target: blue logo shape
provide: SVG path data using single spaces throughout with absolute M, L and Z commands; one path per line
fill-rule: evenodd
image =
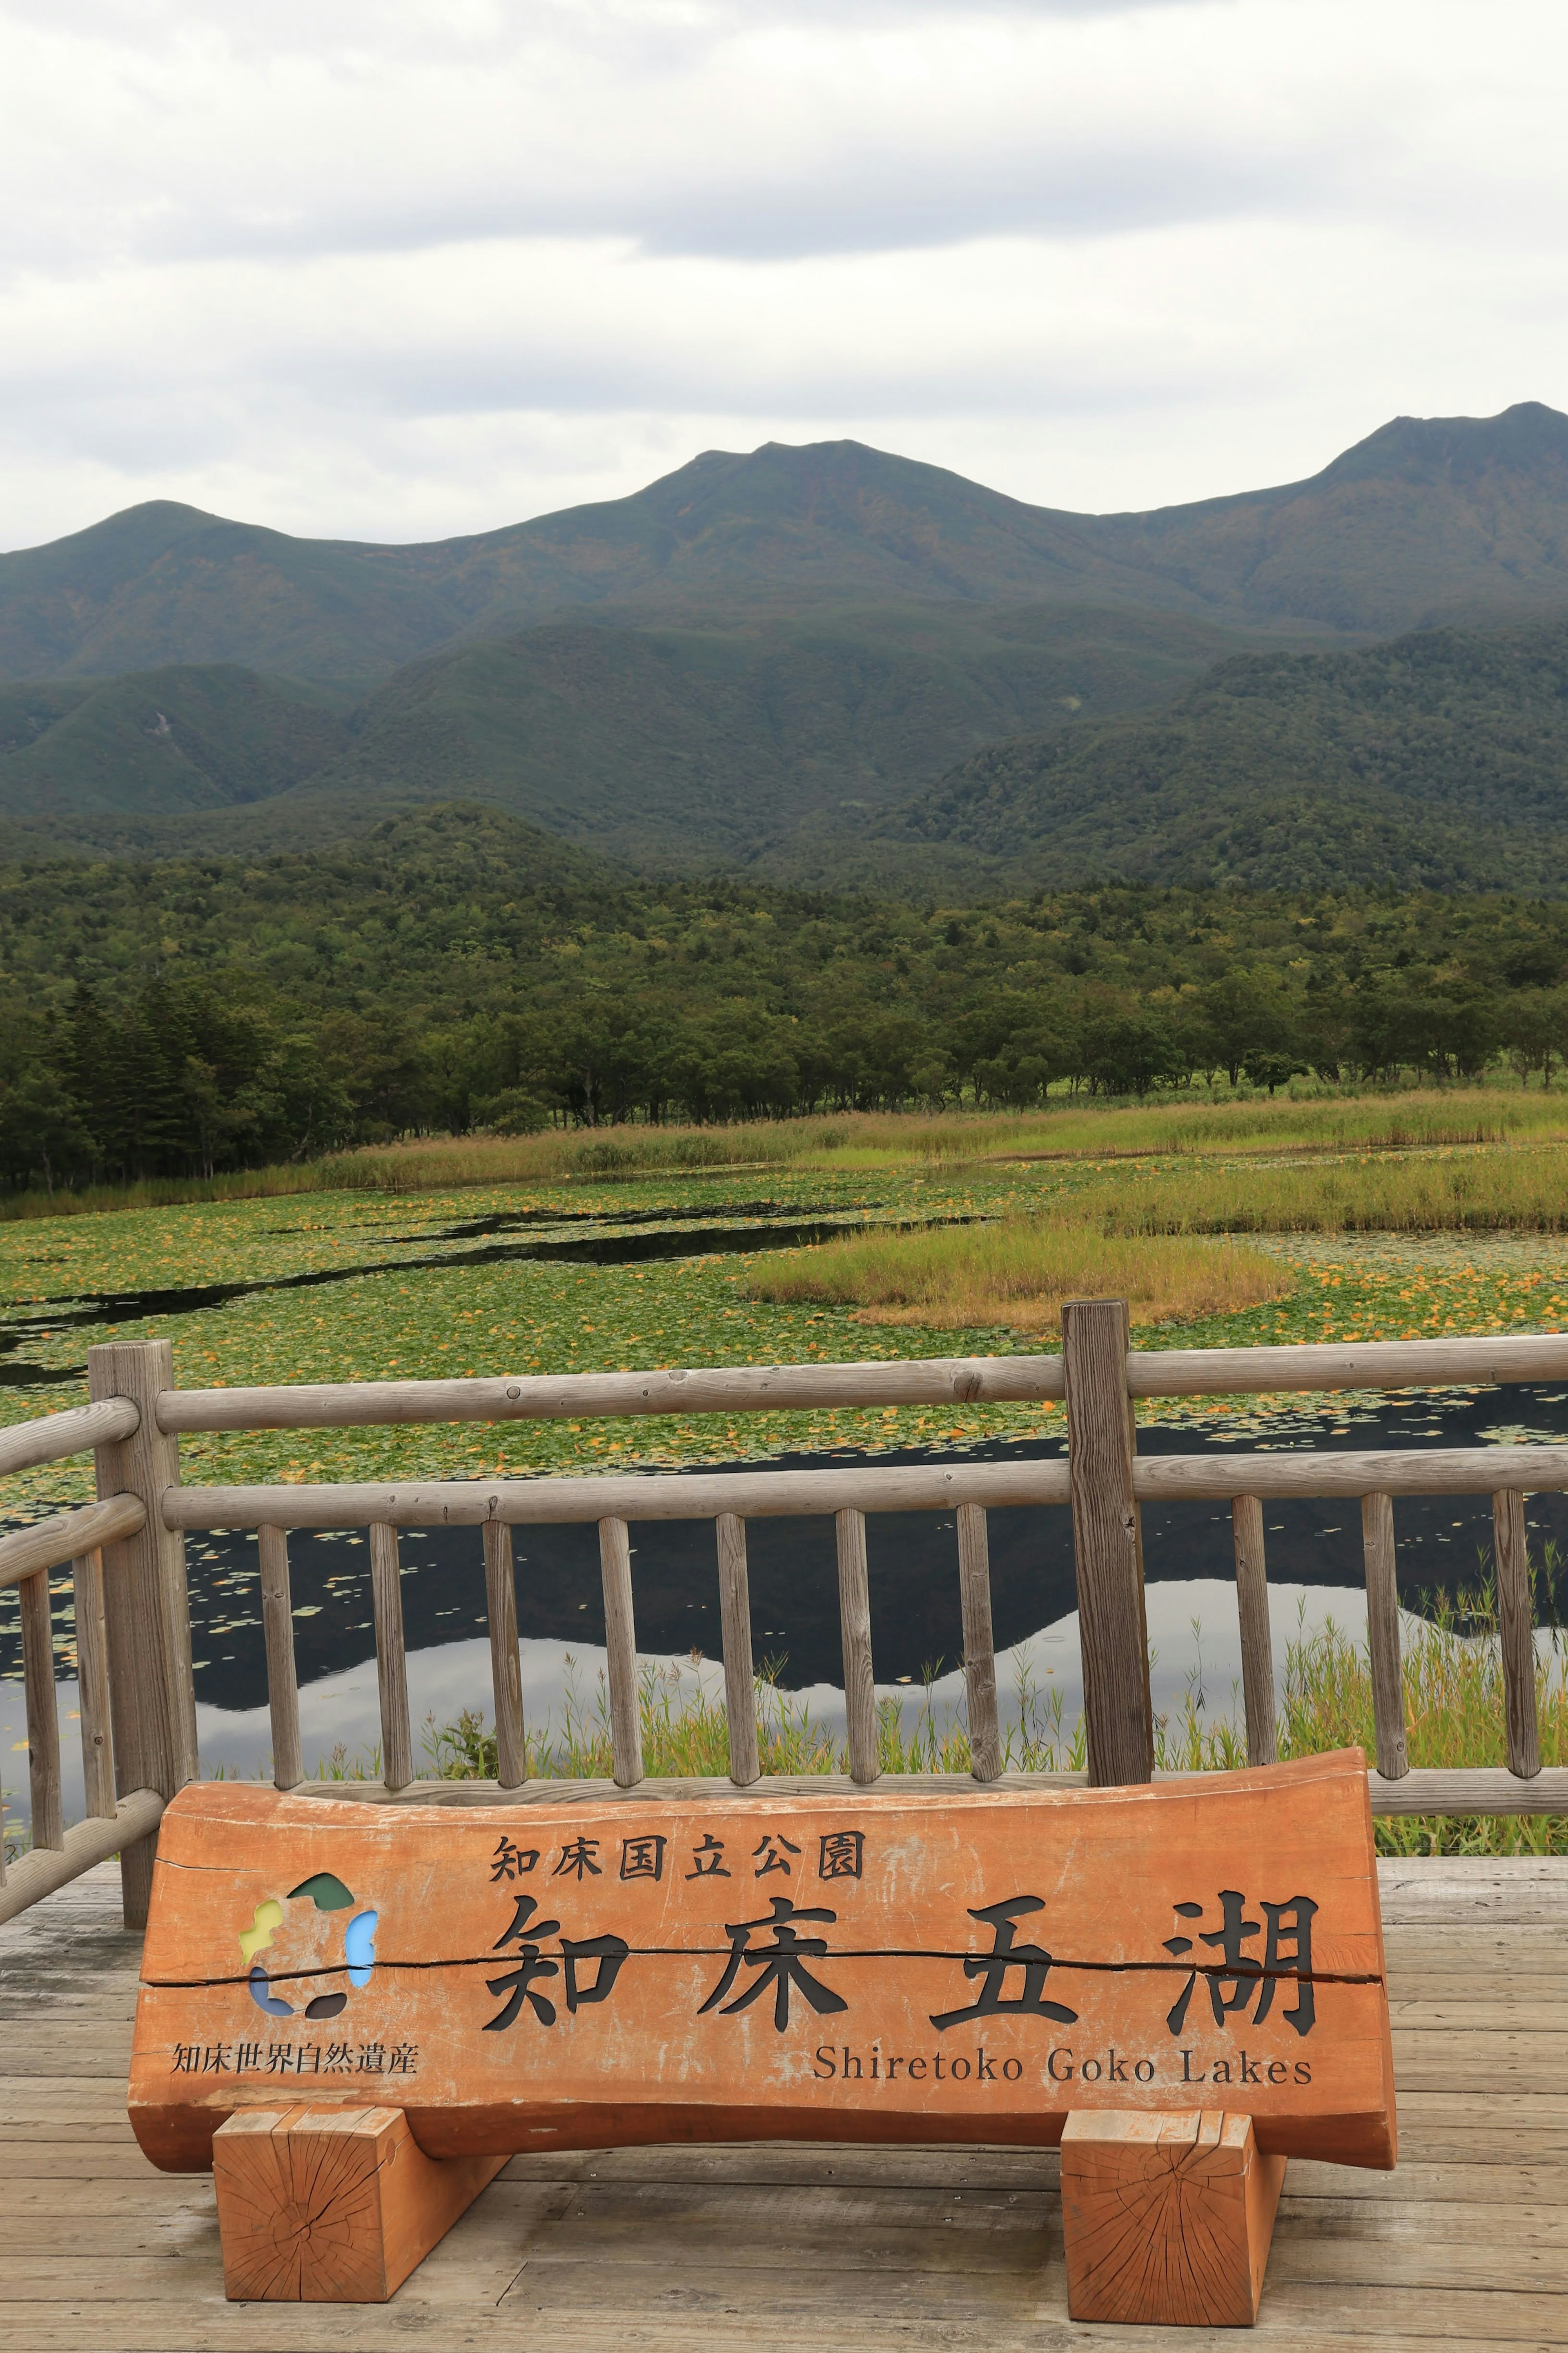
M 251 1998 L 263 2011 L 273 2017 L 291 2017 L 294 2013 L 291 2003 L 271 1995 L 268 1989 L 269 1982 L 267 1972 L 261 1965 L 258 1964 L 250 1970 L 248 1982 Z
M 378 1914 L 372 1909 L 359 1914 L 349 1923 L 345 1932 L 344 1947 L 351 1986 L 361 1989 L 369 1983 L 374 1962 L 374 1936 L 378 1922 Z

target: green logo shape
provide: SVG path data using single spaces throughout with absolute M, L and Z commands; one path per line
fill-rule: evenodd
M 351 1906 L 355 1899 L 342 1881 L 330 1873 L 321 1873 L 311 1876 L 290 1891 L 289 1900 L 309 1896 L 320 1911 L 331 1912 Z

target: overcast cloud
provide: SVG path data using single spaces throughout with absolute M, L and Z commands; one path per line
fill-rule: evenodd
M 1106 510 L 1208 496 L 1308 474 L 1395 412 L 1488 414 L 1523 397 L 1568 407 L 1563 109 L 1568 19 L 1546 0 L 0 0 L 0 546 L 45 541 L 144 498 L 168 497 L 310 534 L 419 540 L 629 491 L 702 449 L 849 436 L 947 466 L 1043 504 Z

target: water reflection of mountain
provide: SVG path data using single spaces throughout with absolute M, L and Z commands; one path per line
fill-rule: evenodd
M 1145 1453 L 1247 1447 L 1353 1449 L 1462 1445 L 1568 1438 L 1568 1390 L 1514 1387 L 1341 1402 L 1319 1413 L 1246 1411 L 1200 1421 L 1160 1421 L 1140 1430 Z M 867 1531 L 878 1680 L 891 1683 L 953 1667 L 962 1651 L 953 1519 L 915 1513 L 873 1516 Z M 841 1672 L 833 1524 L 825 1520 L 752 1521 L 748 1533 L 755 1655 L 777 1662 L 786 1689 L 834 1683 Z M 265 1702 L 264 1657 L 254 1537 L 191 1537 L 187 1547 L 198 1701 L 223 1710 L 253 1709 Z M 374 1657 L 367 1546 L 362 1533 L 297 1535 L 290 1544 L 299 1676 L 305 1687 Z M 707 1523 L 643 1523 L 633 1526 L 638 1642 L 645 1653 L 718 1655 L 720 1632 L 712 1530 Z M 994 1624 L 999 1652 L 1071 1614 L 1077 1603 L 1067 1510 L 1036 1507 L 990 1513 Z M 596 1535 L 592 1525 L 517 1530 L 518 1622 L 525 1641 L 599 1646 L 604 1639 Z M 441 1529 L 403 1533 L 405 1637 L 411 1652 L 474 1641 L 486 1628 L 479 1531 Z M 1491 1536 L 1489 1496 L 1400 1499 L 1394 1506 L 1402 1600 L 1415 1609 L 1433 1591 L 1475 1581 Z M 1361 1524 L 1353 1501 L 1270 1503 L 1266 1511 L 1271 1579 L 1279 1585 L 1361 1589 Z M 1145 1569 L 1151 1583 L 1231 1577 L 1231 1547 L 1226 1507 L 1200 1501 L 1143 1509 Z M 1568 1556 L 1568 1495 L 1538 1494 L 1529 1505 L 1532 1556 Z M 0 1677 L 20 1676 L 15 1594 L 0 1614 Z M 1561 1571 L 1539 1588 L 1542 1617 L 1568 1608 L 1568 1577 Z M 994 1459 L 1060 1452 L 1059 1440 L 973 1449 Z M 797 1456 L 734 1468 L 808 1467 L 824 1458 Z M 878 1463 L 931 1459 L 911 1451 L 879 1454 Z

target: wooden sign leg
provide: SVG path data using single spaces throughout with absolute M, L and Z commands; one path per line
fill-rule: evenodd
M 1178 2113 L 1075 2112 L 1067 2119 L 1062 2144 L 1062 2190 L 1069 2310 L 1073 2320 L 1188 2326 L 1251 2326 L 1256 2319 L 1286 2159 L 1259 2153 L 1250 2116 L 1214 2111 Z
M 507 2161 L 503 2156 L 434 2161 L 419 2151 L 400 2109 L 316 2110 L 297 2104 L 281 2110 L 246 2112 L 230 2117 L 214 2135 L 214 2170 L 227 2297 L 231 2300 L 273 2300 L 385 2303 Z

